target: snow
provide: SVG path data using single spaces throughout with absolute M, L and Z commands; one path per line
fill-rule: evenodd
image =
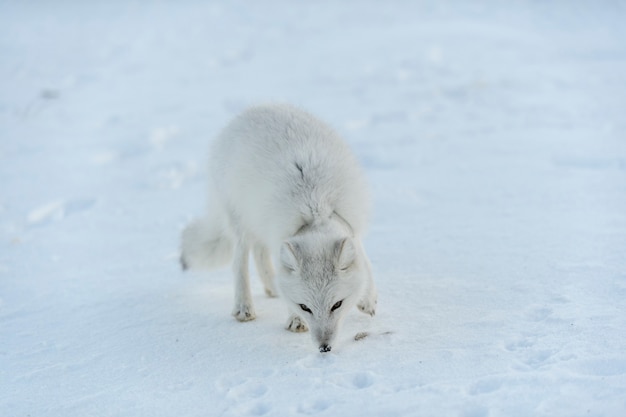
M 626 416 L 626 28 L 623 2 L 444 1 L 413 2 L 123 2 L 4 2 L 0 3 L 0 371 L 0 416 L 283 416 L 288 415 L 353 416 Z M 253 288 L 258 320 L 241 324 L 231 318 L 232 286 L 228 269 L 206 274 L 183 274 L 177 263 L 178 234 L 187 221 L 204 210 L 206 153 L 209 141 L 240 109 L 266 100 L 297 103 L 332 124 L 347 139 L 363 164 L 371 185 L 374 210 L 366 243 L 379 287 L 379 312 L 373 319 L 353 311 L 332 353 L 320 355 L 308 335 L 285 332 L 286 311 L 279 300 L 266 298 L 257 278 Z

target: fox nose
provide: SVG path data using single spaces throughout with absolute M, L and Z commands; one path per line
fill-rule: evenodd
M 321 353 L 331 352 L 331 348 L 332 347 L 326 344 L 321 344 L 319 348 Z

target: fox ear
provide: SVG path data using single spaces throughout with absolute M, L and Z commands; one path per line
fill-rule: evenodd
M 297 271 L 299 265 L 297 254 L 299 249 L 298 245 L 294 242 L 285 241 L 281 246 L 280 253 L 280 259 L 282 266 L 291 272 Z
M 345 239 L 338 240 L 335 245 L 336 263 L 338 269 L 343 271 L 351 267 L 354 263 L 356 259 L 356 250 L 354 244 L 350 238 L 343 238 Z

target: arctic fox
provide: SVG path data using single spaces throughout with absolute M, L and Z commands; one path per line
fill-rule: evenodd
M 232 260 L 235 288 L 235 305 L 232 313 L 239 322 L 256 319 L 249 284 L 248 258 L 251 251 L 267 295 L 273 297 L 279 295 L 286 300 L 290 313 L 286 328 L 294 332 L 304 332 L 309 329 L 321 352 L 329 352 L 344 316 L 355 305 L 363 312 L 373 316 L 376 308 L 377 294 L 369 262 L 361 241 L 366 226 L 368 207 L 367 187 L 358 163 L 348 147 L 332 129 L 311 115 L 289 105 L 274 104 L 252 107 L 234 119 L 216 139 L 211 148 L 209 170 L 210 178 L 208 215 L 189 224 L 182 233 L 181 262 L 183 268 L 217 267 Z

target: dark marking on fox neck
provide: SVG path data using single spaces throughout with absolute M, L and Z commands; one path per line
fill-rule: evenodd
M 296 168 L 297 168 L 300 173 L 302 179 L 304 179 L 303 167 L 297 162 L 294 163 L 294 164 Z

